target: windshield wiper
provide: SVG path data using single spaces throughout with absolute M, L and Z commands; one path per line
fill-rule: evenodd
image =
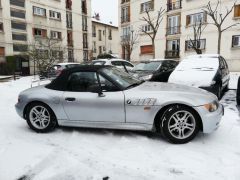
M 125 89 L 129 89 L 137 86 L 143 83 L 144 82 L 146 81 L 141 81 L 137 83 L 134 83 L 125 88 Z

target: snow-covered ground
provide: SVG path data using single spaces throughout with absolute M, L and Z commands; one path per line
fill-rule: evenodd
M 228 91 L 221 101 L 225 107 L 225 113 L 220 128 L 215 132 L 209 135 L 199 134 L 192 142 L 182 145 L 174 145 L 167 142 L 160 137 L 151 133 L 141 132 L 117 131 L 89 129 L 75 128 L 59 128 L 52 132 L 47 134 L 38 134 L 30 130 L 25 121 L 20 118 L 15 112 L 14 105 L 17 101 L 18 93 L 23 90 L 30 87 L 31 83 L 31 79 L 28 77 L 15 81 L 0 83 L 0 180 L 16 180 L 16 179 L 29 180 L 100 180 L 107 176 L 111 180 L 140 180 L 144 179 L 149 180 L 176 180 L 240 180 L 240 120 L 239 113 L 236 107 L 235 97 L 236 91 L 232 90 Z M 236 86 L 236 82 L 231 82 L 231 86 Z M 234 76 L 234 81 L 238 79 Z

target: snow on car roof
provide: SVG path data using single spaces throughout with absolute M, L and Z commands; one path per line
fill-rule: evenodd
M 210 57 L 204 58 L 199 58 L 195 57 L 197 58 L 187 58 L 181 61 L 178 66 L 177 65 L 176 71 L 188 70 L 192 69 L 191 70 L 211 69 L 218 69 L 219 65 L 219 61 L 218 58 L 208 58 Z
M 188 59 L 191 58 L 217 58 L 221 55 L 217 54 L 203 54 L 199 55 L 191 55 L 187 57 Z

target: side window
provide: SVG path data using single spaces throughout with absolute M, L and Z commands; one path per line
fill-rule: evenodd
M 97 93 L 100 88 L 96 72 L 77 72 L 71 74 L 68 80 L 68 84 L 67 89 L 68 91 L 77 92 L 90 92 Z M 102 91 L 106 92 L 109 91 L 117 91 L 118 89 L 117 87 L 105 78 L 103 76 L 99 75 Z
M 163 72 L 169 71 L 173 69 L 173 68 L 172 64 L 168 61 L 164 61 L 161 66 L 160 71 Z
M 133 65 L 127 62 L 123 62 L 123 64 L 127 67 L 135 67 Z
M 101 82 L 101 87 L 103 92 L 112 92 L 120 90 L 111 82 L 104 77 L 100 75 L 99 74 L 100 84 Z
M 221 57 L 219 58 L 220 68 L 221 69 L 225 68 L 224 62 L 223 61 Z
M 228 67 L 226 60 L 222 57 L 222 59 L 224 63 L 225 68 L 229 68 Z
M 97 89 L 99 85 L 98 86 L 98 82 L 96 78 L 96 72 L 76 72 L 71 74 L 68 80 L 68 88 L 67 86 L 68 91 L 79 92 L 95 92 Z
M 120 61 L 112 61 L 111 64 L 115 66 L 123 66 L 122 62 Z

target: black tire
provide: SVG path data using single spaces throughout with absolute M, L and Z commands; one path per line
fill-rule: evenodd
M 222 96 L 222 92 L 221 88 L 222 88 L 221 84 L 217 84 L 215 88 L 215 94 L 219 100 L 220 100 Z
M 236 97 L 237 105 L 240 105 L 240 76 L 238 79 L 237 90 Z
M 45 104 L 40 102 L 35 102 L 37 103 L 33 103 L 28 106 L 26 112 L 26 117 L 27 123 L 31 129 L 39 133 L 44 133 L 52 131 L 57 125 L 57 120 L 55 115 L 51 108 Z M 40 107 L 44 108 L 47 110 L 43 113 L 46 115 L 46 114 L 49 115 L 48 123 L 40 123 L 40 120 L 37 121 L 34 123 L 31 119 L 35 113 L 33 112 L 35 107 L 35 109 L 40 108 Z M 39 128 L 38 129 L 37 125 L 42 126 L 39 124 L 42 124 L 46 125 L 45 127 Z M 43 121 L 41 119 L 41 122 L 43 122 L 45 119 L 45 122 L 46 122 L 45 118 Z M 37 116 L 36 119 L 38 119 Z M 39 116 L 41 116 L 40 114 Z
M 183 144 L 188 142 L 192 140 L 196 136 L 200 129 L 200 121 L 199 117 L 195 111 L 189 107 L 182 105 L 176 105 L 169 107 L 164 113 L 161 120 L 159 121 L 160 129 L 161 133 L 166 139 L 172 143 L 177 144 Z M 183 118 L 186 113 L 187 115 L 188 113 L 189 117 L 185 119 L 186 123 L 184 122 L 177 121 L 173 118 L 177 115 L 180 119 L 181 118 Z M 185 133 L 186 137 L 177 137 L 176 138 L 177 134 L 181 136 Z M 193 126 L 191 130 L 189 129 L 190 125 Z M 173 122 L 177 124 L 172 125 Z M 169 129 L 173 127 L 172 130 Z M 181 114 L 184 115 L 181 117 Z M 191 123 L 188 122 L 192 121 L 191 122 Z

